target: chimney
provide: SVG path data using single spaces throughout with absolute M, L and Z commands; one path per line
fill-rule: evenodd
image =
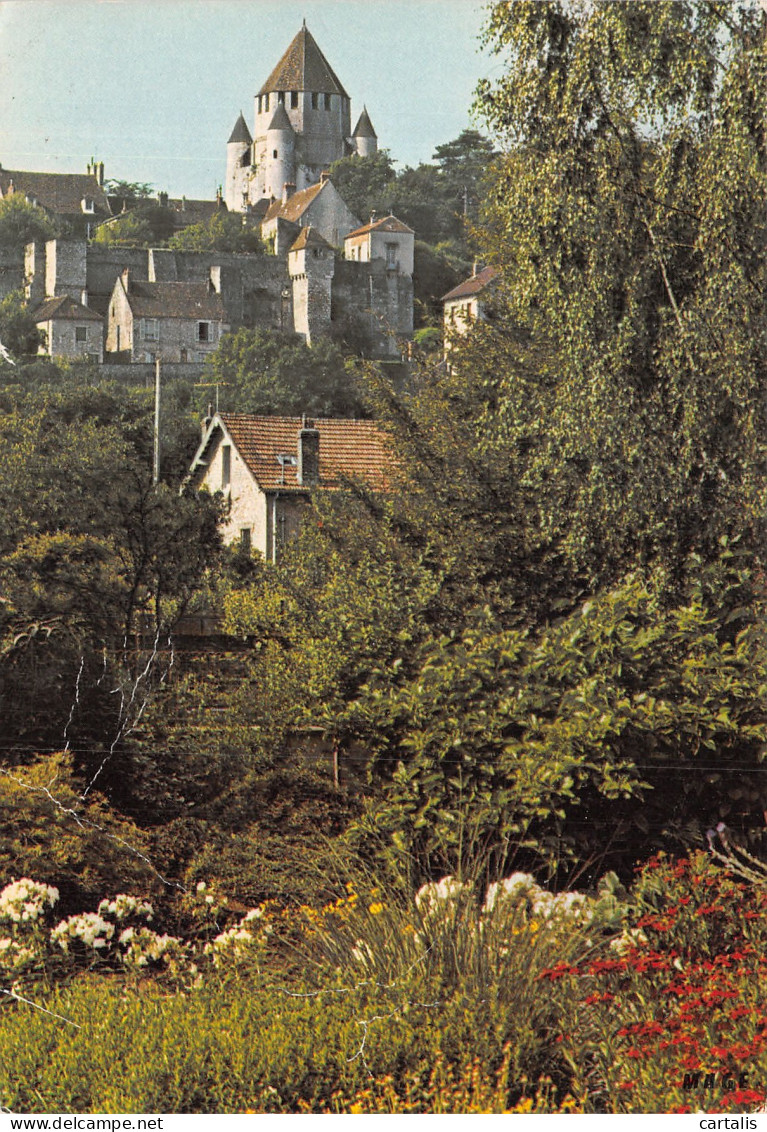
M 296 183 L 285 182 L 283 186 L 282 197 L 282 203 L 285 204 L 296 191 Z
M 158 202 L 161 207 L 168 208 L 168 193 L 162 190 L 158 195 Z
M 307 419 L 305 415 L 302 420 L 302 426 L 298 434 L 297 457 L 297 483 L 303 485 L 315 485 L 319 483 L 319 455 L 320 435 L 313 420 Z
M 98 164 L 98 181 L 100 186 L 103 187 L 104 183 L 104 163 L 103 161 Z
M 181 199 L 181 211 L 186 211 L 186 198 L 184 194 Z

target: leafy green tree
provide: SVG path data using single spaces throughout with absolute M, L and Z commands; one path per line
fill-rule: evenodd
M 300 338 L 269 330 L 243 328 L 225 337 L 206 364 L 204 381 L 220 385 L 220 406 L 230 411 L 266 414 L 333 416 L 354 416 L 362 414 L 356 362 L 345 357 L 340 348 L 328 339 L 321 339 L 310 348 Z
M 169 247 L 184 251 L 219 251 L 262 254 L 265 250 L 257 229 L 246 223 L 246 218 L 236 213 L 231 213 L 222 208 L 214 214 L 205 222 L 189 226 L 173 236 L 168 242 Z
M 497 156 L 492 141 L 473 129 L 464 129 L 457 138 L 436 148 L 433 157 L 449 187 L 456 209 L 465 216 L 476 220 L 479 205 L 484 196 L 484 185 L 493 160 Z
M 15 248 L 21 250 L 29 242 L 36 240 L 49 240 L 61 234 L 60 228 L 42 208 L 27 201 L 23 194 L 17 192 L 4 197 L 0 202 L 0 248 L 10 249 Z
M 0 302 L 0 341 L 16 363 L 26 357 L 37 354 L 38 347 L 44 343 L 45 336 L 43 331 L 39 330 L 29 311 L 22 291 L 8 293 Z M 0 360 L 0 368 L 8 364 Z
M 369 157 L 354 155 L 340 159 L 331 165 L 330 172 L 333 183 L 354 215 L 358 217 L 363 224 L 368 222 L 373 211 L 381 215 L 387 213 L 390 187 L 396 178 L 393 162 L 387 150 L 381 150 Z
M 93 237 L 95 243 L 113 246 L 141 247 L 164 244 L 172 235 L 175 229 L 173 212 L 169 207 L 162 205 L 150 198 L 139 198 L 132 208 L 123 212 L 116 217 L 99 225 Z
M 749 4 L 654 3 L 569 5 L 553 2 L 497 4 L 490 11 L 486 42 L 507 64 L 500 80 L 481 84 L 477 105 L 506 144 L 488 211 L 487 253 L 503 266 L 507 306 L 504 322 L 518 325 L 547 360 L 538 375 L 528 376 L 509 350 L 502 370 L 500 426 L 511 444 L 528 446 L 526 478 L 542 529 L 593 586 L 615 578 L 633 562 L 664 564 L 668 585 L 679 579 L 692 552 L 716 558 L 721 536 L 742 536 L 760 560 L 764 509 L 765 405 L 762 389 L 765 364 L 761 303 L 766 263 L 753 234 L 760 229 L 767 159 L 761 122 L 767 95 L 764 61 L 765 14 Z

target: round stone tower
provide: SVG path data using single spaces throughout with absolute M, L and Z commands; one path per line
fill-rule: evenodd
M 295 191 L 296 181 L 296 135 L 282 103 L 278 103 L 277 107 L 266 130 L 265 141 L 266 155 L 263 196 L 280 199 L 288 193 Z
M 250 169 L 252 161 L 252 139 L 241 111 L 227 144 L 227 159 L 225 183 L 225 199 L 228 210 L 241 211 L 247 206 L 249 189 Z
M 366 108 L 364 106 L 352 136 L 353 142 L 355 146 L 356 154 L 362 157 L 371 157 L 377 152 L 377 137 Z

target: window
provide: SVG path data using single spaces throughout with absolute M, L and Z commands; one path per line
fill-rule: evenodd
M 316 93 L 311 93 L 311 106 L 313 110 L 318 109 L 319 101 L 319 95 Z
M 278 104 L 284 105 L 285 101 L 285 91 L 279 91 L 277 95 L 278 100 Z
M 212 340 L 211 327 L 211 323 L 207 321 L 200 321 L 197 325 L 197 340 L 200 342 L 209 342 Z
M 263 109 L 264 96 L 260 95 L 258 97 L 258 113 L 261 114 Z
M 250 554 L 252 543 L 251 529 L 250 527 L 244 527 L 240 529 L 240 550 L 244 553 Z
M 331 109 L 331 95 L 327 93 L 324 96 L 324 107 L 327 112 Z
M 147 340 L 158 341 L 158 326 L 157 319 L 151 318 L 143 319 L 143 337 Z
M 274 149 L 276 150 L 273 150 L 273 158 L 276 159 L 278 158 L 278 150 Z
M 75 326 L 75 339 L 76 343 L 85 343 L 87 340 L 87 327 L 83 326 Z
M 298 109 L 298 92 L 294 90 L 291 94 L 291 102 L 290 100 L 291 109 Z
M 84 197 L 81 203 L 83 213 L 94 213 L 95 207 L 93 198 Z
M 395 269 L 397 266 L 397 255 L 398 247 L 397 243 L 386 243 L 385 247 L 386 253 L 386 265 L 388 269 Z
M 231 481 L 231 445 L 227 444 L 222 446 L 222 476 L 221 485 L 223 490 L 229 486 Z

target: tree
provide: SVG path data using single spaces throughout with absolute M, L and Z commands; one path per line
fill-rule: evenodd
M 133 247 L 140 247 L 164 244 L 173 233 L 175 225 L 173 212 L 169 207 L 160 204 L 150 198 L 139 198 L 131 209 L 124 211 L 115 218 L 99 225 L 92 240 L 99 244 Z
M 330 172 L 333 183 L 354 215 L 358 217 L 362 223 L 367 223 L 372 213 L 384 214 L 388 212 L 388 194 L 396 176 L 392 160 L 387 150 L 381 150 L 369 157 L 354 155 L 340 159 L 331 165 Z
M 22 193 L 17 192 L 9 195 L 0 200 L 0 248 L 22 250 L 27 243 L 36 240 L 49 240 L 60 234 L 60 229 L 43 209 L 29 202 Z
M 219 251 L 263 254 L 264 248 L 257 228 L 248 225 L 244 216 L 236 213 L 231 213 L 221 208 L 206 221 L 183 229 L 168 241 L 168 247 L 184 251 Z
M 355 363 L 344 355 L 337 345 L 327 339 L 321 339 L 310 348 L 300 338 L 269 330 L 241 328 L 233 334 L 225 336 L 206 365 L 205 381 L 221 385 L 221 404 L 230 411 L 266 414 L 333 416 L 354 416 L 362 413 Z
M 498 4 L 491 9 L 486 42 L 508 62 L 501 79 L 480 85 L 478 107 L 505 143 L 487 213 L 487 253 L 503 266 L 507 304 L 505 323 L 517 325 L 547 359 L 539 374 L 526 375 L 523 358 L 507 348 L 501 388 L 502 424 L 509 443 L 528 446 L 526 476 L 542 529 L 592 587 L 617 578 L 632 562 L 661 567 L 670 586 L 681 578 L 692 553 L 716 559 L 722 536 L 741 536 L 761 560 L 765 479 L 765 338 L 759 332 L 766 262 L 753 233 L 761 229 L 767 159 L 762 119 L 765 107 L 764 14 L 751 5 L 703 3 L 568 4 L 553 2 Z
M 36 355 L 40 345 L 44 344 L 45 335 L 37 326 L 27 307 L 22 291 L 8 293 L 0 302 L 0 341 L 16 362 L 26 356 Z M 0 359 L 0 366 L 4 365 Z

